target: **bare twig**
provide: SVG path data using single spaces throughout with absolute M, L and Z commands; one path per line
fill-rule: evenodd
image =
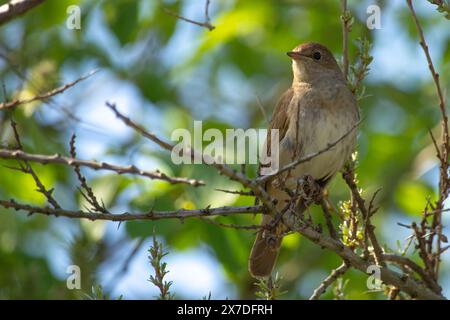
M 226 193 L 231 194 L 236 194 L 244 196 L 254 196 L 253 192 L 249 191 L 242 191 L 228 190 L 217 188 L 215 188 L 215 190 Z
M 443 234 L 442 215 L 442 211 L 444 208 L 444 204 L 449 195 L 450 191 L 449 163 L 450 145 L 450 139 L 444 94 L 440 82 L 440 77 L 435 68 L 429 50 L 423 31 L 411 0 L 406 0 L 419 35 L 420 43 L 426 58 L 430 72 L 432 76 L 435 86 L 437 95 L 439 100 L 439 104 L 442 120 L 442 142 L 440 148 L 437 145 L 436 140 L 432 137 L 440 163 L 439 197 L 434 206 L 435 213 L 433 215 L 431 226 L 431 233 L 429 237 L 427 245 L 428 257 L 432 254 L 434 240 L 436 235 L 436 250 L 430 264 L 436 281 L 439 275 L 440 259 L 442 252 L 442 243 L 444 238 Z M 422 225 L 425 226 L 427 222 L 424 216 Z
M 38 213 L 48 215 L 63 216 L 71 218 L 86 218 L 92 220 L 126 221 L 135 220 L 180 219 L 218 215 L 223 216 L 238 214 L 258 213 L 262 211 L 262 206 L 244 207 L 228 207 L 193 210 L 182 210 L 167 212 L 152 212 L 141 214 L 134 214 L 126 213 L 117 215 L 111 214 L 102 214 L 78 211 L 72 211 L 59 209 L 35 207 L 18 203 L 12 200 L 8 201 L 0 200 L 0 206 L 21 210 L 31 213 Z M 295 215 L 289 215 L 289 220 L 285 221 L 291 229 L 298 232 L 318 245 L 328 249 L 336 253 L 353 267 L 365 273 L 372 262 L 366 260 L 356 254 L 349 248 L 344 246 L 341 242 L 325 236 L 316 230 L 311 226 L 300 223 Z M 387 268 L 381 267 L 381 280 L 386 283 L 397 287 L 412 296 L 421 299 L 444 299 L 444 297 L 435 293 L 413 279 L 406 278 Z
M 52 194 L 54 189 L 47 190 L 46 188 L 37 175 L 27 160 L 24 160 L 24 165 L 19 162 L 19 168 L 14 168 L 24 173 L 31 175 L 36 185 L 38 192 L 44 195 L 50 204 L 56 209 L 60 209 L 60 206 Z M 22 151 L 23 147 L 17 127 L 17 125 L 14 120 L 11 120 L 11 125 L 18 148 Z
M 30 77 L 23 73 L 19 68 L 12 60 L 7 53 L 0 52 L 0 56 L 8 65 L 11 69 L 22 81 L 28 85 L 30 85 L 33 90 L 40 90 L 40 85 Z M 92 126 L 94 125 L 89 124 L 81 119 L 76 115 L 74 113 L 70 108 L 60 104 L 58 104 L 54 101 L 54 97 L 50 97 L 45 100 L 41 102 L 47 104 L 51 108 L 57 111 L 61 111 L 65 115 L 71 120 L 81 124 L 82 123 Z M 8 50 L 7 48 L 3 48 L 4 50 Z M 6 102 L 7 100 L 3 101 Z
M 349 33 L 351 28 L 352 18 L 351 14 L 347 7 L 347 0 L 341 0 L 342 13 L 341 16 L 342 25 L 343 45 L 343 70 L 344 78 L 347 79 L 348 77 L 349 66 L 348 47 L 348 41 Z
M 36 101 L 46 100 L 56 95 L 60 94 L 64 92 L 68 89 L 74 86 L 80 82 L 86 79 L 95 74 L 97 71 L 96 69 L 72 82 L 66 84 L 62 86 L 45 93 L 36 95 L 36 96 L 26 99 L 21 100 L 17 99 L 8 102 L 0 103 L 0 109 L 6 109 L 29 103 Z
M 354 171 L 351 169 L 346 169 L 342 175 L 349 188 L 356 203 L 362 215 L 365 222 L 365 229 L 367 233 L 369 239 L 372 245 L 375 258 L 378 265 L 385 266 L 383 259 L 383 251 L 377 240 L 376 236 L 374 232 L 375 227 L 371 224 L 370 219 L 370 213 L 366 207 L 365 202 L 360 193 L 357 186 Z
M 341 242 L 326 236 L 319 232 L 313 227 L 305 224 L 294 214 L 290 214 L 285 219 L 285 223 L 294 231 L 296 231 L 311 241 L 322 247 L 332 251 L 339 255 L 341 258 L 354 268 L 366 273 L 369 267 L 373 262 L 363 258 L 355 253 L 351 248 L 344 246 Z M 414 298 L 423 299 L 439 300 L 446 299 L 442 295 L 435 293 L 426 286 L 415 280 L 404 276 L 386 267 L 381 266 L 380 271 L 381 280 L 385 283 L 397 287 L 402 291 Z
M 331 215 L 329 211 L 328 205 L 324 198 L 321 202 L 321 207 L 324 214 L 327 226 L 330 236 L 334 239 L 338 239 L 337 235 L 336 230 L 333 224 Z
M 46 0 L 12 0 L 7 3 L 0 6 L 0 26 L 11 20 L 23 14 L 37 6 Z
M 181 183 L 188 184 L 194 186 L 201 186 L 206 184 L 202 181 L 180 177 L 171 177 L 159 171 L 145 171 L 133 165 L 124 167 L 104 162 L 99 162 L 91 160 L 82 160 L 69 157 L 65 157 L 58 154 L 50 155 L 33 154 L 25 152 L 21 150 L 15 150 L 1 149 L 0 147 L 0 158 L 5 159 L 23 160 L 45 164 L 59 164 L 72 166 L 76 165 L 90 168 L 96 170 L 106 170 L 115 172 L 119 174 L 132 174 L 154 179 L 162 180 L 172 184 Z
M 329 276 L 324 279 L 320 285 L 320 286 L 315 289 L 312 296 L 308 299 L 311 300 L 318 300 L 322 294 L 324 294 L 329 286 L 338 278 L 344 274 L 350 267 L 347 263 L 343 262 L 340 266 L 332 271 Z
M 206 28 L 210 31 L 214 30 L 215 28 L 216 27 L 211 24 L 210 16 L 209 18 L 209 12 L 210 0 L 206 0 L 205 5 L 205 21 L 201 22 L 186 18 L 182 16 L 167 9 L 164 9 L 165 12 L 170 15 L 176 18 L 187 22 L 198 26 Z
M 108 211 L 103 204 L 99 203 L 91 187 L 87 183 L 86 178 L 82 175 L 80 165 L 78 164 L 73 164 L 73 167 L 81 186 L 85 191 L 84 193 L 80 188 L 80 193 L 91 206 L 93 210 L 104 213 L 108 213 Z M 77 135 L 73 134 L 70 141 L 70 154 L 73 159 L 76 159 L 76 148 L 75 144 L 76 136 Z
M 384 255 L 383 253 L 383 259 L 397 264 L 401 266 L 407 266 L 413 271 L 419 274 L 421 277 L 435 292 L 440 294 L 442 290 L 441 288 L 433 278 L 432 275 L 428 274 L 425 270 L 413 261 L 403 256 L 392 254 L 385 253 Z
M 13 209 L 17 211 L 21 210 L 31 214 L 36 213 L 51 216 L 93 220 L 118 221 L 154 220 L 169 219 L 179 219 L 181 220 L 189 218 L 209 217 L 214 216 L 227 216 L 241 214 L 254 214 L 262 211 L 262 206 L 248 206 L 222 207 L 202 209 L 190 210 L 183 209 L 170 211 L 154 211 L 152 210 L 146 213 L 129 213 L 127 212 L 118 214 L 106 213 L 97 213 L 78 210 L 55 209 L 48 207 L 41 207 L 18 203 L 16 200 L 0 200 L 0 206 Z

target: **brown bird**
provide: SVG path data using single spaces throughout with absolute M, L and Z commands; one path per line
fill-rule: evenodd
M 298 159 L 324 149 L 329 145 L 350 132 L 345 138 L 336 145 L 325 152 L 307 162 L 302 163 L 286 174 L 282 174 L 266 184 L 266 191 L 276 201 L 276 212 L 285 212 L 291 196 L 286 192 L 286 188 L 294 190 L 303 176 L 312 177 L 319 186 L 323 188 L 342 167 L 349 158 L 356 145 L 356 133 L 353 129 L 359 121 L 359 110 L 356 99 L 347 86 L 343 75 L 332 53 L 323 45 L 316 43 L 306 43 L 299 45 L 286 54 L 292 59 L 293 80 L 292 86 L 283 94 L 274 110 L 269 128 L 279 130 L 279 164 L 280 168 Z M 280 221 L 271 232 L 269 228 L 261 229 L 257 234 L 249 259 L 249 271 L 255 277 L 265 277 L 270 275 L 275 264 L 281 243 L 283 233 L 288 230 Z M 267 227 L 274 219 L 269 215 L 264 215 L 261 224 Z M 308 204 L 303 203 L 298 205 L 304 211 Z M 270 146 L 270 130 L 265 143 Z

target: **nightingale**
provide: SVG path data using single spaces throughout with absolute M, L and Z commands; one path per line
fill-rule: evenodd
M 299 45 L 286 54 L 292 59 L 293 82 L 291 86 L 280 98 L 273 112 L 265 144 L 270 147 L 270 129 L 278 129 L 279 139 L 279 164 L 280 168 L 298 159 L 324 149 L 331 143 L 346 135 L 337 145 L 306 162 L 300 164 L 290 171 L 277 176 L 266 183 L 265 189 L 269 196 L 275 200 L 276 212 L 285 212 L 292 195 L 286 190 L 296 190 L 300 180 L 306 176 L 312 178 L 314 183 L 322 189 L 344 165 L 351 155 L 356 146 L 356 130 L 352 130 L 359 122 L 359 110 L 356 99 L 347 86 L 346 80 L 330 50 L 323 45 L 311 42 Z M 265 277 L 270 276 L 276 262 L 283 235 L 289 230 L 283 223 L 282 219 L 273 226 L 275 217 L 269 215 L 263 215 L 261 224 L 262 228 L 258 232 L 249 257 L 249 273 L 255 277 Z M 304 202 L 297 205 L 297 211 L 305 211 L 309 204 Z

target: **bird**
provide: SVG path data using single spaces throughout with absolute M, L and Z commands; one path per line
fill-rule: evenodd
M 360 117 L 358 104 L 354 95 L 348 87 L 346 80 L 336 60 L 330 50 L 324 45 L 313 42 L 307 42 L 296 46 L 292 51 L 286 52 L 292 61 L 293 82 L 291 86 L 280 98 L 273 112 L 265 144 L 270 145 L 270 133 L 272 129 L 278 129 L 279 142 L 278 147 L 280 168 L 291 163 L 296 160 L 327 148 L 330 144 L 344 137 L 341 141 L 326 151 L 306 162 L 300 164 L 288 172 L 277 176 L 266 183 L 264 188 L 268 195 L 275 200 L 275 212 L 284 212 L 292 196 L 287 190 L 294 190 L 303 177 L 311 177 L 316 185 L 323 189 L 348 160 L 356 147 L 357 139 L 357 133 L 354 129 L 359 122 Z M 276 223 L 274 215 L 264 214 L 249 257 L 248 267 L 251 275 L 256 278 L 262 278 L 270 276 L 276 263 L 283 236 L 289 228 L 280 221 Z M 305 211 L 310 203 L 303 203 L 298 205 L 301 211 Z

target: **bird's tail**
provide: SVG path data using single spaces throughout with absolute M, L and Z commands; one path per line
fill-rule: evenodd
M 271 232 L 262 228 L 258 232 L 249 257 L 249 271 L 252 276 L 257 277 L 265 277 L 270 276 L 276 262 L 281 244 L 282 240 L 282 234 L 285 228 L 280 222 L 273 232 Z M 261 224 L 263 226 L 267 225 L 272 221 L 272 217 L 264 215 Z

